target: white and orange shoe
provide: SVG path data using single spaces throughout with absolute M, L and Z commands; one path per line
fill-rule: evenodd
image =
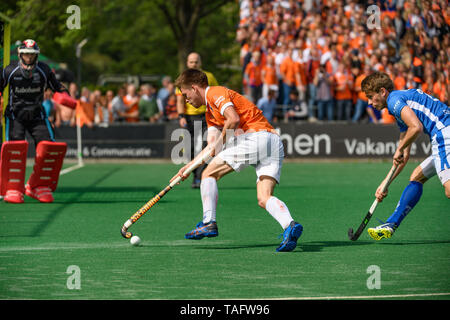
M 32 190 L 28 184 L 27 184 L 25 188 L 25 193 L 26 195 L 35 199 L 43 203 L 52 203 L 54 200 L 52 192 L 50 188 L 45 186 L 41 187 L 37 187 L 33 189 Z
M 3 199 L 5 202 L 12 203 L 23 203 L 24 201 L 24 196 L 22 192 L 17 190 L 7 190 L 5 195 Z

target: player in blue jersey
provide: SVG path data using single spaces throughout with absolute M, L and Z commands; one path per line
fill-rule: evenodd
M 375 72 L 364 79 L 361 86 L 369 101 L 378 111 L 388 107 L 388 112 L 395 117 L 400 130 L 400 136 L 398 146 L 393 157 L 393 165 L 399 165 L 394 178 L 400 173 L 408 161 L 412 144 L 422 132 L 426 133 L 430 138 L 433 154 L 423 161 L 411 174 L 410 182 L 403 192 L 394 213 L 389 217 L 385 223 L 374 228 L 369 228 L 368 232 L 373 239 L 378 240 L 391 237 L 402 221 L 418 202 L 422 194 L 423 184 L 429 179 L 437 174 L 445 190 L 445 195 L 450 199 L 450 108 L 442 102 L 418 89 L 400 90 L 394 90 L 393 82 L 387 74 L 380 72 Z M 387 192 L 382 192 L 382 182 L 375 195 L 380 202 L 387 196 Z

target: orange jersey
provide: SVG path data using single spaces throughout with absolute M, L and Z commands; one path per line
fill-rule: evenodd
M 139 110 L 138 102 L 132 103 L 132 102 L 127 94 L 123 97 L 123 101 L 124 103 L 127 107 L 126 114 L 130 114 L 135 112 Z M 126 122 L 137 122 L 139 121 L 138 117 L 127 117 L 126 120 Z
M 263 78 L 263 82 L 268 85 L 276 85 L 278 84 L 278 80 L 275 67 L 270 65 L 268 65 L 266 64 L 262 69 L 264 77 Z
M 433 89 L 432 89 L 435 96 L 439 98 L 441 101 L 445 101 L 446 99 L 446 83 L 441 83 L 443 82 L 436 81 L 433 86 Z
M 382 123 L 387 124 L 395 123 L 396 121 L 395 117 L 390 114 L 387 108 L 384 108 L 381 112 Z
M 337 100 L 352 99 L 352 91 L 349 85 L 349 82 L 352 81 L 353 76 L 347 73 L 336 72 L 334 76 L 336 87 L 335 97 Z
M 80 122 L 80 127 L 84 126 L 86 124 L 94 124 L 95 112 L 93 103 L 89 102 L 84 102 L 80 100 L 77 100 L 76 113 L 77 118 L 79 118 Z
M 367 102 L 368 100 L 365 94 L 361 89 L 361 84 L 364 79 L 365 79 L 366 75 L 362 74 L 358 76 L 355 81 L 354 87 L 358 89 L 356 92 L 357 92 L 357 98 L 359 99 Z
M 219 86 L 214 86 L 210 87 L 207 87 L 205 94 L 207 109 L 206 114 L 206 118 L 208 126 L 214 126 L 223 127 L 226 119 L 223 115 L 224 112 L 227 107 L 233 107 L 240 118 L 240 123 L 238 128 L 246 132 L 268 131 L 275 132 L 274 129 L 263 115 L 261 110 L 255 105 L 247 99 L 238 93 L 225 87 Z
M 394 80 L 394 86 L 395 90 L 401 90 L 405 89 L 406 85 L 406 79 L 402 76 L 396 76 Z
M 295 85 L 296 81 L 295 74 L 297 70 L 296 64 L 292 59 L 292 58 L 288 56 L 288 57 L 284 58 L 280 66 L 280 72 L 283 76 L 284 78 L 284 82 L 288 84 L 289 85 Z
M 247 75 L 249 80 L 249 84 L 253 86 L 258 86 L 262 85 L 262 73 L 263 65 L 261 64 L 255 65 L 252 61 L 247 64 L 245 71 L 246 76 Z

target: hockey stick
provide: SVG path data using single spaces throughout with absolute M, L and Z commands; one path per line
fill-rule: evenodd
M 123 237 L 129 239 L 134 235 L 127 229 L 138 220 L 166 194 L 177 184 L 182 180 L 182 176 L 178 176 L 167 186 L 155 196 L 151 199 L 143 206 L 129 219 L 124 223 L 121 229 L 121 233 Z M 194 162 L 184 171 L 184 176 L 189 174 L 203 163 L 208 161 L 211 157 L 211 152 L 205 149 L 204 154 L 200 157 Z
M 355 241 L 356 241 L 364 230 L 371 218 L 378 204 L 378 199 L 375 199 L 368 212 L 360 225 L 355 234 L 353 228 L 348 229 L 348 236 L 350 240 Z M 393 166 L 390 171 L 387 178 L 386 182 L 382 188 L 382 192 L 384 193 L 388 187 L 392 180 L 392 178 L 397 168 L 397 166 Z

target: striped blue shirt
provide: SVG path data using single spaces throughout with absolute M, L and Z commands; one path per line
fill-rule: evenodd
M 390 93 L 387 99 L 387 107 L 390 113 L 395 117 L 401 132 L 407 131 L 407 127 L 401 118 L 401 112 L 404 107 L 407 106 L 413 111 L 422 124 L 424 132 L 428 134 L 431 138 L 441 130 L 446 127 L 450 126 L 450 108 L 439 100 L 425 93 L 419 89 L 411 89 L 407 90 L 397 90 Z

